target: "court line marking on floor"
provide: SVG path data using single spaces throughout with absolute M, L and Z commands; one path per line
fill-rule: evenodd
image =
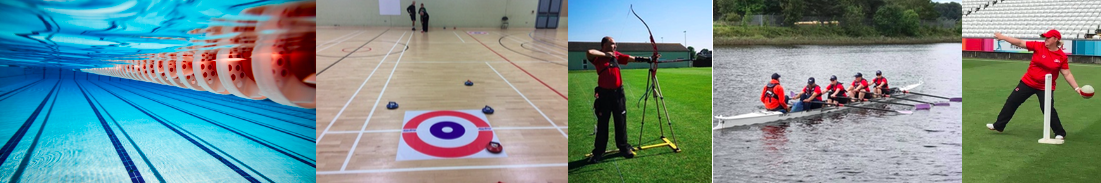
M 382 64 L 384 63 L 389 54 L 388 54 L 382 58 L 379 63 L 372 71 L 367 78 L 363 81 L 359 87 L 342 107 L 340 111 L 334 117 L 329 124 L 324 130 L 318 137 L 315 144 L 321 141 L 321 140 L 330 129 L 335 122 L 340 117 L 347 107 L 353 100 L 358 94 L 368 81 Z M 392 47 L 390 51 L 392 51 L 400 41 L 397 41 Z M 404 35 L 409 32 L 403 32 L 403 35 L 398 39 L 404 38 Z
M 454 35 L 455 35 L 464 43 L 465 43 L 465 39 L 464 41 L 455 31 L 452 31 Z
M 554 163 L 550 164 L 531 164 L 509 165 L 499 165 L 477 166 L 458 166 L 436 167 L 407 168 L 385 169 L 354 170 L 328 171 L 317 171 L 316 174 L 319 175 L 352 174 L 367 173 L 380 173 L 403 172 L 431 171 L 452 170 L 465 170 L 488 169 L 497 169 L 520 168 L 531 168 L 554 167 L 568 166 L 568 163 Z
M 368 116 L 365 120 L 360 130 L 361 131 L 365 130 L 371 118 L 377 109 L 378 105 L 381 100 L 381 98 L 385 92 L 387 87 L 401 60 L 403 56 L 407 49 L 403 49 L 401 53 L 395 63 L 384 85 L 377 98 L 375 103 L 372 108 Z M 344 171 L 357 146 L 361 138 L 363 133 L 359 133 L 353 144 L 353 145 L 349 151 L 347 156 L 341 168 L 341 171 Z M 410 36 L 407 40 L 407 46 L 413 36 Z
M 344 56 L 331 63 L 329 63 L 326 67 L 319 71 L 317 71 L 315 75 L 319 75 L 326 71 L 328 69 L 346 59 L 350 56 L 358 51 L 368 44 L 369 44 L 378 38 L 387 33 L 390 29 L 387 29 L 383 31 L 383 32 L 369 40 L 365 42 L 355 49 L 353 51 L 349 52 Z M 400 43 L 400 38 L 396 41 Z M 388 52 L 387 55 L 391 54 L 391 52 Z M 407 49 L 407 44 L 406 47 L 402 47 Z
M 456 63 L 471 64 L 475 64 L 487 62 L 494 63 L 508 63 L 508 61 L 407 61 L 405 62 L 412 63 L 428 63 L 439 64 Z M 527 63 L 545 63 L 545 61 L 514 61 L 512 62 Z
M 344 38 L 347 36 L 364 31 L 365 30 L 356 30 L 358 31 L 349 32 L 349 33 L 336 38 L 330 40 L 322 43 L 315 46 L 315 50 L 318 47 L 320 47 L 333 42 L 334 41 Z
M 568 100 L 568 97 L 567 97 L 563 94 L 550 86 L 532 74 L 513 62 L 494 50 L 486 45 L 471 34 L 466 34 L 476 40 L 478 42 L 486 48 L 490 50 L 501 58 L 509 62 L 515 67 L 519 69 L 549 89 L 557 94 L 564 99 Z
M 542 126 L 538 127 L 491 127 L 491 129 L 496 130 L 539 130 L 552 129 L 569 128 L 566 126 L 559 127 L 547 126 Z M 362 132 L 363 133 L 383 133 L 402 132 L 402 129 L 393 129 L 391 130 L 375 130 L 353 131 L 332 131 L 327 133 L 332 134 L 341 134 L 358 133 Z
M 553 47 L 560 48 L 565 48 L 567 47 L 563 47 L 557 44 L 553 43 L 549 41 L 541 40 L 537 38 L 534 36 L 535 30 L 532 31 L 528 33 L 529 38 L 531 38 L 537 42 L 541 42 L 546 44 L 549 45 L 553 45 Z M 540 37 L 542 37 L 541 35 Z
M 569 60 L 567 59 L 562 57 L 558 55 L 560 53 L 556 51 L 554 51 L 548 52 L 546 49 L 537 47 L 538 44 L 533 41 L 532 48 L 539 51 L 544 53 L 558 58 L 562 60 Z M 517 38 L 513 38 L 514 36 L 502 33 L 498 33 L 509 39 L 521 44 L 521 46 L 525 43 L 524 40 L 521 40 Z M 555 52 L 553 53 L 550 52 Z
M 490 64 L 488 62 L 484 63 L 488 66 L 515 91 L 526 101 L 538 112 L 556 129 L 565 137 L 568 139 L 568 135 L 566 134 L 555 123 L 533 103 L 513 85 Z
M 315 53 L 319 53 L 322 51 L 331 47 L 339 44 L 350 39 L 355 37 L 365 32 L 360 32 L 356 34 L 355 35 L 344 38 L 341 40 L 337 42 L 333 43 L 328 46 L 316 50 Z

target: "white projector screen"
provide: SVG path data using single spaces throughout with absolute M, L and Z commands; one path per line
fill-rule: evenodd
M 400 1 L 401 0 L 379 0 L 379 9 L 380 15 L 399 15 L 401 14 Z

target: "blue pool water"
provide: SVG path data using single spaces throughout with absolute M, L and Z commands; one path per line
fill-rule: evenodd
M 284 3 L 289 1 L 182 1 L 114 0 L 26 1 L 0 1 L 0 59 L 0 158 L 0 182 L 315 182 L 315 110 L 286 106 L 267 100 L 255 100 L 140 81 L 98 75 L 78 71 L 87 68 L 111 67 L 123 60 L 139 59 L 141 54 L 234 47 L 234 45 L 211 45 L 203 39 L 216 39 L 191 31 L 215 25 L 234 25 L 224 20 L 261 20 L 265 18 L 239 15 L 248 8 Z
M 221 95 L 144 82 L 114 78 L 61 69 L 26 69 L 15 67 L 0 68 L 7 75 L 0 77 L 0 105 L 4 110 L 0 111 L 0 138 L 6 142 L 0 154 L 0 182 L 128 182 L 132 178 L 152 182 L 244 182 L 250 179 L 265 182 L 313 182 L 316 163 L 314 141 L 314 110 L 291 107 L 268 101 L 253 101 L 229 95 Z

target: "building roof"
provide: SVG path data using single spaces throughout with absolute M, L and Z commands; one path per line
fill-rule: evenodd
M 650 52 L 654 51 L 650 43 L 641 43 L 619 42 L 618 44 L 617 51 L 624 52 Z M 579 51 L 583 52 L 592 49 L 600 49 L 600 42 L 568 42 L 568 51 L 572 52 Z M 681 44 L 677 43 L 657 43 L 658 51 L 661 52 L 687 52 L 689 51 L 686 47 Z

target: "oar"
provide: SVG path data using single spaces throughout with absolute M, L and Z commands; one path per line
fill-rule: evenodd
M 903 111 L 897 110 L 883 109 L 866 107 L 856 106 L 849 106 L 841 104 L 830 104 L 823 102 L 817 101 L 813 101 L 810 103 L 816 103 L 828 105 L 832 105 L 840 107 L 846 107 L 864 109 L 873 110 L 877 110 L 890 112 L 894 112 L 904 114 L 911 114 L 914 112 L 912 111 Z
M 918 95 L 932 97 L 936 98 L 947 99 L 951 102 L 962 102 L 962 97 L 949 97 L 939 96 L 927 94 L 913 92 L 907 91 L 903 91 L 903 93 Z
M 895 99 L 909 101 L 922 103 L 927 104 L 932 104 L 935 106 L 950 106 L 950 103 L 941 101 L 942 102 L 930 102 L 917 100 L 911 99 L 902 98 L 898 97 L 890 97 L 890 98 Z M 869 92 L 865 92 L 861 91 L 862 92 L 868 94 L 879 96 L 887 96 L 889 97 L 889 95 L 881 94 L 877 94 Z
M 891 101 L 882 101 L 876 100 L 864 99 L 864 101 L 872 101 L 872 103 L 878 103 L 883 104 L 896 105 L 905 106 L 914 107 L 914 110 L 927 110 L 931 108 L 933 108 L 933 106 L 929 106 L 929 104 L 918 104 L 914 105 L 910 104 L 894 103 L 891 103 Z
M 881 101 L 865 99 L 866 100 L 863 101 L 880 103 L 897 105 L 910 106 L 915 108 L 915 110 L 927 110 L 931 109 L 931 105 L 927 103 L 915 104 L 911 104 L 897 103 L 893 102 Z M 837 98 L 848 99 L 852 99 L 849 97 L 835 97 Z

